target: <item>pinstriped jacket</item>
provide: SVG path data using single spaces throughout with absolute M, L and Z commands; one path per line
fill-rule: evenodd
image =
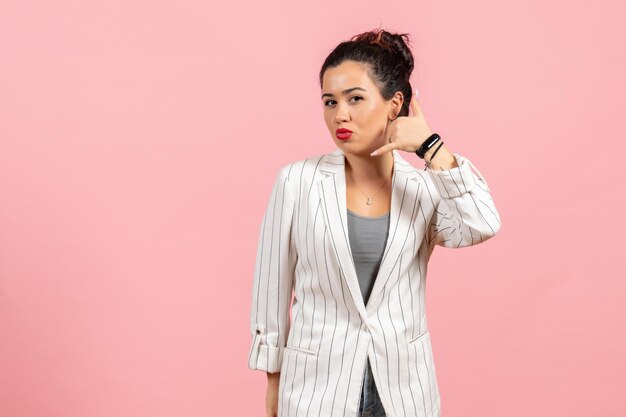
M 453 152 L 459 166 L 448 170 L 417 169 L 392 149 L 394 159 L 388 239 L 368 303 L 364 305 L 349 242 L 346 207 L 345 158 L 342 149 L 336 148 L 331 152 L 287 164 L 278 171 L 260 228 L 250 311 L 250 331 L 252 342 L 248 357 L 248 369 L 280 373 L 278 417 L 357 417 L 364 373 L 369 357 L 375 382 L 387 416 L 398 417 L 440 417 L 441 402 L 425 309 L 425 291 L 427 263 L 435 246 L 459 248 L 482 243 L 498 233 L 501 223 L 486 180 L 467 158 Z

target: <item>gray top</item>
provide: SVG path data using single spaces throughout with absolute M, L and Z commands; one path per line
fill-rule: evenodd
M 366 306 L 376 277 L 386 244 L 388 233 L 390 212 L 381 216 L 369 217 L 357 214 L 348 209 L 347 212 L 349 239 L 363 299 Z

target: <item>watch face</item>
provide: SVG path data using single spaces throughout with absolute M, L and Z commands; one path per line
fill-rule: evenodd
M 429 150 L 435 143 L 437 143 L 440 138 L 439 135 L 435 134 L 434 133 L 431 137 L 431 141 L 429 142 L 428 146 Z
M 426 152 L 435 144 L 439 141 L 440 137 L 438 134 L 434 133 L 432 135 L 427 138 L 416 152 L 419 157 L 423 159 Z

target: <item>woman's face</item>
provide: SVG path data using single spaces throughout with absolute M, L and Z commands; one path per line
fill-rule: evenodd
M 322 100 L 325 122 L 336 145 L 346 153 L 368 155 L 374 150 L 385 144 L 385 135 L 388 122 L 394 119 L 401 109 L 402 103 L 402 95 L 399 91 L 389 102 L 383 99 L 378 88 L 369 76 L 364 65 L 354 61 L 345 61 L 339 66 L 327 69 L 323 75 L 322 88 Z M 353 132 L 350 137 L 342 140 L 338 136 L 336 130 L 340 128 L 348 129 Z

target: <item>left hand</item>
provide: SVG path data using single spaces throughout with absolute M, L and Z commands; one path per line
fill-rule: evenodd
M 414 153 L 421 145 L 432 133 L 427 124 L 418 102 L 414 94 L 411 99 L 410 108 L 413 113 L 408 116 L 404 116 L 398 117 L 387 126 L 385 140 L 387 143 L 373 152 L 371 156 L 378 156 L 391 151 L 392 149 L 396 149 Z

